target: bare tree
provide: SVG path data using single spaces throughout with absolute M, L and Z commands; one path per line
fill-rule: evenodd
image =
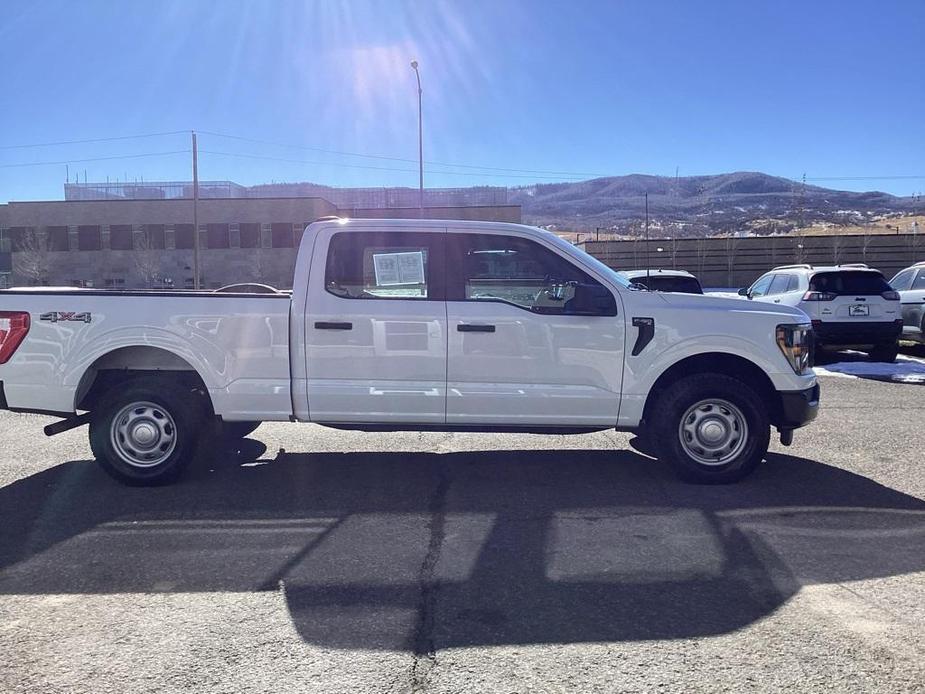
M 843 250 L 845 246 L 845 238 L 840 234 L 836 234 L 831 237 L 832 241 L 832 251 L 834 263 L 836 266 L 840 263 Z
M 795 239 L 794 259 L 796 264 L 803 264 L 806 257 L 806 250 L 803 235 L 798 235 Z
M 156 247 L 146 232 L 136 237 L 135 249 L 132 255 L 132 261 L 146 288 L 152 288 L 160 276 L 162 251 Z
M 678 250 L 678 239 L 676 233 L 669 238 L 669 253 L 670 251 L 672 269 L 677 269 L 676 261 Z
M 874 236 L 870 231 L 869 225 L 864 227 L 866 228 L 861 240 L 862 262 L 866 263 L 868 252 L 872 243 Z
M 16 273 L 26 278 L 31 284 L 42 285 L 48 285 L 50 277 L 50 266 L 46 235 L 32 228 L 24 231 L 13 249 L 14 269 Z
M 728 236 L 725 242 L 725 247 L 727 259 L 727 286 L 731 287 L 734 286 L 732 279 L 735 266 L 736 255 L 739 246 L 740 238 L 733 236 Z
M 268 269 L 268 264 L 262 248 L 256 248 L 253 257 L 253 263 L 251 267 L 252 271 L 253 281 L 259 283 L 271 284 L 267 281 Z
M 707 254 L 707 242 L 705 237 L 701 236 L 696 241 L 696 246 L 695 246 L 697 255 L 698 267 L 697 275 L 702 278 Z
M 908 235 L 911 255 L 911 262 L 915 263 L 919 261 L 920 236 L 918 232 L 918 224 L 914 222 L 911 226 L 911 234 Z

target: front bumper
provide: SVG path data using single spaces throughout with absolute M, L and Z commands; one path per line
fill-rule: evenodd
M 901 337 L 903 327 L 901 319 L 896 321 L 858 322 L 834 322 L 812 321 L 815 345 L 828 346 L 871 345 L 894 342 Z
M 779 429 L 794 429 L 804 426 L 816 418 L 818 411 L 820 395 L 820 387 L 818 383 L 808 389 L 797 391 L 785 391 L 779 392 L 780 400 L 780 420 L 776 423 Z

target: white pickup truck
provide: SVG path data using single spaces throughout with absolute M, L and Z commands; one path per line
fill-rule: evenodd
M 301 241 L 291 295 L 65 289 L 0 290 L 0 408 L 63 417 L 44 429 L 50 435 L 88 423 L 93 454 L 109 474 L 129 484 L 156 484 L 175 479 L 201 446 L 204 432 L 222 427 L 225 436 L 246 436 L 262 421 L 310 422 L 341 429 L 578 433 L 609 429 L 639 432 L 682 477 L 697 482 L 733 482 L 748 474 L 765 457 L 772 425 L 788 445 L 794 429 L 812 421 L 818 409 L 819 389 L 811 367 L 810 323 L 799 309 L 707 296 L 647 291 L 545 230 L 513 224 L 427 220 L 348 220 L 331 218 L 309 224 Z

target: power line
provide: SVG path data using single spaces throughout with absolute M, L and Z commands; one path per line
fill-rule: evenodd
M 202 130 L 197 130 L 199 134 L 204 134 L 251 143 L 297 149 L 341 156 L 349 156 L 397 162 L 418 164 L 418 160 L 377 154 L 368 154 L 339 150 L 334 150 L 290 143 L 286 143 L 257 139 Z M 577 176 L 602 177 L 608 175 L 598 173 L 526 169 L 472 165 L 468 164 L 451 163 L 425 160 L 425 164 L 455 168 L 463 168 L 516 173 L 522 173 L 545 174 L 559 176 Z
M 39 143 L 0 146 L 0 150 L 33 148 L 65 145 L 107 142 L 147 138 L 181 134 L 187 133 L 189 131 L 169 131 L 171 132 L 151 133 L 134 135 L 100 138 Z
M 389 167 L 381 167 L 358 164 L 351 164 L 293 159 L 261 155 L 226 152 L 211 150 L 199 150 L 200 154 L 207 154 L 291 163 L 305 164 L 317 166 L 330 166 L 344 168 L 357 168 L 371 170 L 410 173 L 417 173 L 416 169 Z M 432 174 L 443 175 L 470 176 L 499 178 L 523 178 L 535 180 L 538 176 L 532 175 L 498 174 L 473 172 L 431 171 Z M 565 180 L 580 181 L 580 178 L 568 178 Z M 555 180 L 562 180 L 560 176 Z
M 879 180 L 925 180 L 925 175 L 885 175 L 881 176 L 852 176 L 830 177 L 806 177 L 805 180 L 810 181 L 856 181 Z
M 4 164 L 0 164 L 0 168 L 14 168 L 53 165 L 59 165 L 100 161 L 126 159 L 150 157 L 163 156 L 179 154 L 188 154 L 190 150 L 177 150 L 173 151 L 127 155 L 77 159 L 71 159 L 56 161 L 49 161 L 25 163 Z
M 425 161 L 427 165 L 483 171 L 502 172 L 497 174 L 438 171 L 432 172 L 441 175 L 473 176 L 510 178 L 552 178 L 576 181 L 588 177 L 607 177 L 613 175 L 604 173 L 509 168 L 434 161 Z M 201 134 L 245 142 L 343 156 L 416 164 L 417 160 L 392 156 L 337 150 L 251 138 L 204 130 L 200 130 Z M 13 145 L 0 145 L 0 150 L 8 150 L 121 141 L 186 134 L 188 130 L 178 130 L 132 135 Z M 205 153 L 227 156 L 335 167 L 413 173 L 411 169 L 388 167 L 378 167 L 353 164 L 299 160 L 268 156 L 201 150 Z M 160 156 L 185 153 L 189 150 L 176 151 L 27 163 L 0 164 L 0 168 L 15 168 Z M 835 176 L 805 177 L 805 181 L 868 181 L 925 180 L 925 175 L 876 175 L 872 176 Z M 510 174 L 533 174 L 529 175 L 514 175 Z

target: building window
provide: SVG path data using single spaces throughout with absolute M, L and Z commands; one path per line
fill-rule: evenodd
M 49 251 L 69 251 L 68 226 L 48 226 L 46 230 L 47 246 Z
M 78 227 L 78 251 L 96 251 L 101 250 L 101 228 L 97 225 L 82 225 Z
M 239 244 L 240 248 L 261 248 L 261 225 L 257 223 L 239 223 L 240 238 Z
M 158 250 L 162 250 L 166 248 L 165 237 L 165 226 L 161 224 L 147 224 L 143 226 L 143 235 L 141 241 L 142 249 Z
M 132 250 L 134 246 L 133 241 L 133 225 L 110 225 L 110 249 L 115 250 Z
M 272 248 L 293 248 L 293 225 L 290 223 L 271 223 Z
M 207 224 L 207 243 L 209 249 L 226 249 L 230 248 L 229 224 Z
M 177 224 L 175 227 L 175 249 L 192 249 L 194 245 L 193 234 L 193 224 Z

